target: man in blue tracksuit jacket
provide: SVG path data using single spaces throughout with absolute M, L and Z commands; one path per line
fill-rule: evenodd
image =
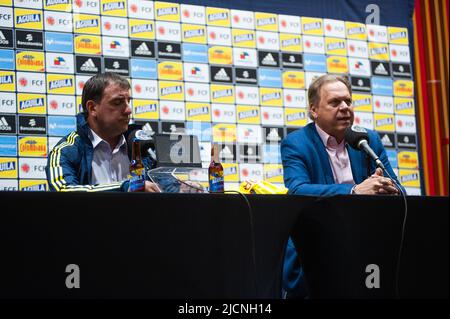
M 309 115 L 313 122 L 300 129 L 289 134 L 281 143 L 281 154 L 284 173 L 284 180 L 290 194 L 321 196 L 329 196 L 341 194 L 399 194 L 399 190 L 390 179 L 384 176 L 382 170 L 376 167 L 373 161 L 369 161 L 365 153 L 353 149 L 346 144 L 344 139 L 345 129 L 353 124 L 354 118 L 351 91 L 351 86 L 347 78 L 339 76 L 326 74 L 313 81 L 308 91 Z M 293 242 L 289 239 L 285 259 L 283 275 L 283 286 L 289 297 L 305 297 L 307 293 L 307 286 Z M 399 185 L 398 181 L 387 158 L 386 152 L 377 133 L 368 129 L 369 145 L 379 157 L 386 169 Z
M 48 184 L 51 191 L 71 192 L 76 191 L 94 192 L 101 191 L 128 191 L 129 183 L 128 179 L 130 160 L 129 150 L 131 146 L 124 135 L 127 131 L 131 113 L 130 103 L 130 85 L 127 79 L 117 74 L 107 72 L 91 77 L 84 85 L 82 97 L 83 112 L 77 115 L 77 130 L 71 133 L 59 141 L 49 154 L 46 170 Z M 145 185 L 145 192 L 158 192 L 157 186 L 146 180 Z M 145 164 L 150 168 L 151 162 L 143 155 Z

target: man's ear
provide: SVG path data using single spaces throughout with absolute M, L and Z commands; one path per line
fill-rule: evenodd
M 315 119 L 317 119 L 316 106 L 312 105 L 310 105 L 310 112 L 311 116 Z
M 97 104 L 96 102 L 92 100 L 88 100 L 86 103 L 86 107 L 88 114 L 94 117 L 96 116 L 96 115 L 97 107 L 96 109 Z

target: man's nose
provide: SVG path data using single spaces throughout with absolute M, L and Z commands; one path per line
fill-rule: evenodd
M 124 113 L 128 114 L 128 115 L 132 113 L 131 103 L 129 102 L 125 102 L 126 104 L 126 109 L 125 107 Z

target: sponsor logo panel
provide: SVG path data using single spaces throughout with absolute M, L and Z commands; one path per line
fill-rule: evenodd
M 159 97 L 160 99 L 171 100 L 175 100 L 180 101 L 184 100 L 184 85 L 182 82 L 166 81 L 159 81 Z
M 153 4 L 155 4 L 151 1 L 132 0 L 128 0 L 128 16 L 134 18 L 141 18 L 154 19 L 154 9 Z
M 327 19 L 323 19 L 324 31 L 324 35 L 328 37 L 343 38 L 347 37 L 346 36 L 346 30 L 344 21 L 339 20 Z
M 44 11 L 44 24 L 45 30 L 63 32 L 71 33 L 74 25 L 72 15 L 71 13 L 62 12 L 48 11 Z
M 206 27 L 201 25 L 189 24 L 183 24 L 182 27 L 182 41 L 185 42 L 191 43 L 206 44 Z
M 179 23 L 156 21 L 156 40 L 170 41 L 181 42 L 181 27 Z
M 285 123 L 287 126 L 302 127 L 306 125 L 307 123 L 307 113 L 306 109 L 300 108 L 286 108 L 285 111 Z
M 230 27 L 231 22 L 230 19 L 230 9 L 211 7 L 206 7 L 206 19 L 207 25 L 213 26 Z
M 237 138 L 237 129 L 236 124 L 218 123 L 220 124 L 217 124 L 213 125 L 213 142 L 228 143 L 235 143 Z
M 47 72 L 58 73 L 69 73 L 73 74 L 75 69 L 74 68 L 74 55 L 72 54 L 54 53 L 46 53 L 46 70 Z
M 264 125 L 284 125 L 284 113 L 282 108 L 274 107 L 261 107 L 260 111 L 261 115 L 261 123 Z M 266 135 L 266 140 L 267 142 L 267 138 L 275 137 L 273 134 L 277 133 L 272 131 L 268 133 L 270 136 Z
M 323 19 L 319 18 L 303 17 L 301 18 L 302 32 L 302 33 L 306 35 L 315 35 L 322 36 L 323 34 Z
M 260 110 L 259 106 L 252 106 L 238 105 L 236 109 L 237 109 L 237 123 L 242 124 L 260 124 Z
M 185 105 L 183 102 L 165 101 L 160 101 L 160 118 L 161 120 L 165 120 L 184 121 L 186 117 L 185 113 Z
M 75 13 L 74 15 L 73 13 L 73 22 L 74 32 L 77 33 L 83 33 L 87 34 L 100 35 L 101 29 L 100 16 L 96 15 L 82 14 Z
M 203 84 L 191 82 L 185 82 L 185 99 L 186 101 L 197 102 L 209 102 L 210 100 L 210 85 L 208 84 Z
M 185 23 L 196 24 L 200 24 L 204 25 L 206 21 L 206 11 L 205 7 L 201 6 L 192 5 L 186 4 L 181 4 L 180 7 L 181 22 Z
M 48 104 L 47 107 L 47 113 L 51 115 L 65 115 L 70 116 L 70 115 L 74 116 L 76 113 L 76 103 L 75 96 L 50 95 L 50 93 L 47 97 Z
M 258 181 L 263 179 L 263 165 L 261 164 L 239 164 L 240 176 L 241 181 L 250 180 L 254 181 Z
M 187 62 L 202 63 L 208 63 L 208 49 L 206 45 L 191 44 L 185 43 L 183 45 L 183 60 Z M 180 53 L 180 57 L 181 59 L 181 55 Z
M 19 134 L 28 135 L 46 135 L 47 133 L 46 117 L 44 116 L 35 116 L 23 115 L 19 115 L 19 123 L 18 130 Z
M 14 28 L 21 28 L 35 30 L 43 30 L 43 12 L 40 10 L 25 9 L 19 8 L 15 8 L 14 13 L 15 18 L 14 21 Z
M 131 59 L 131 75 L 133 78 L 152 79 L 156 79 L 157 77 L 157 73 L 156 60 L 142 59 Z
M 17 94 L 13 93 L 2 92 L 0 96 L 0 113 L 16 113 L 17 108 L 16 107 L 16 95 Z
M 420 187 L 420 179 L 419 170 L 399 169 L 399 175 L 398 175 L 400 183 L 405 187 Z
M 402 151 L 398 153 L 398 167 L 401 169 L 419 169 L 418 157 L 418 153 L 414 151 Z
M 119 74 L 123 76 L 129 76 L 129 60 L 127 59 L 111 58 L 104 58 L 104 71 L 107 72 L 114 72 Z
M 390 114 L 394 113 L 394 101 L 392 97 L 384 96 L 373 95 L 372 97 L 373 103 L 373 109 L 375 113 L 390 113 Z
M 43 52 L 29 51 L 16 51 L 16 67 L 18 71 L 24 71 L 43 72 L 45 68 L 45 60 Z
M 255 23 L 254 12 L 250 11 L 240 10 L 231 9 L 231 25 L 234 30 L 234 28 L 247 29 L 255 29 Z
M 85 74 L 96 74 L 100 72 L 101 72 L 102 68 L 101 58 L 99 57 L 87 56 L 81 56 L 77 55 L 76 58 L 76 73 Z
M 71 34 L 51 32 L 46 32 L 45 35 L 45 50 L 48 51 L 67 53 L 72 53 L 74 50 L 73 39 L 73 35 Z
M 264 167 L 264 180 L 265 180 L 271 183 L 283 183 L 283 168 L 281 164 L 265 164 Z
M 11 71 L 1 71 L 0 69 L 0 91 L 15 91 L 15 79 L 16 75 L 15 72 Z
M 366 41 L 367 39 L 366 25 L 361 23 L 351 22 L 345 22 L 347 38 L 352 39 Z
M 19 136 L 18 144 L 19 146 L 19 156 L 30 157 L 46 157 L 48 153 L 47 150 L 47 137 L 37 137 L 27 136 L 21 137 Z
M 47 93 L 52 94 L 59 94 L 74 95 L 75 93 L 75 80 L 73 75 L 55 74 L 47 74 Z
M 21 49 L 28 50 L 28 49 L 35 50 L 43 50 L 44 46 L 43 33 L 42 31 L 17 30 L 16 30 L 15 32 L 16 36 L 16 47 L 17 49 Z
M 0 135 L 0 156 L 10 157 L 13 156 L 17 156 L 18 151 L 17 142 L 17 136 L 4 136 Z
M 46 98 L 45 94 L 33 94 L 17 93 L 18 113 L 21 114 L 46 114 Z
M 1 179 L 10 178 L 16 178 L 18 177 L 18 173 L 17 158 L 9 157 L 10 158 L 0 157 L 0 177 Z M 0 190 L 3 190 L 1 184 L 0 185 Z M 5 181 L 0 181 L 0 183 L 2 183 Z
M 16 115 L 8 114 L 0 114 L 0 134 L 15 134 L 17 133 L 16 122 Z
M 250 105 L 259 105 L 259 90 L 257 87 L 243 86 L 236 86 L 236 102 L 237 104 Z
M 296 16 L 286 15 L 280 15 L 278 16 L 279 26 L 279 32 L 282 33 L 289 33 L 300 34 L 301 32 L 301 24 L 300 17 Z
M 197 103 L 187 102 L 186 105 L 186 120 L 189 121 L 193 121 L 210 122 L 211 120 L 211 108 L 209 103 Z
M 76 119 L 75 117 L 63 116 L 48 116 L 48 129 L 49 135 L 54 136 L 64 136 L 70 134 L 71 132 L 76 130 Z
M 183 66 L 182 62 L 164 61 L 158 63 L 158 79 L 165 80 L 182 81 L 183 79 Z
M 158 99 L 158 82 L 155 80 L 150 80 L 132 79 L 132 93 L 133 99 L 151 99 L 153 100 Z
M 101 30 L 102 34 L 108 36 L 112 36 L 127 37 L 129 33 L 128 30 L 128 20 L 125 18 L 110 17 L 106 16 L 102 16 L 101 21 L 102 21 Z
M 236 123 L 236 108 L 234 105 L 226 104 L 212 104 L 211 106 L 211 110 L 212 122 L 219 123 Z
M 274 88 L 269 88 L 261 87 L 260 90 L 260 105 L 263 106 L 276 106 L 280 107 L 283 106 L 283 98 L 282 89 Z
M 0 29 L 0 48 L 13 48 L 14 44 L 13 38 L 13 34 L 12 30 L 1 28 Z
M 235 100 L 234 89 L 234 87 L 230 85 L 225 85 L 211 84 L 210 88 L 211 96 L 211 102 L 213 103 L 217 103 L 234 104 Z
M 158 101 L 154 100 L 134 99 L 133 100 L 132 104 L 133 108 L 133 118 L 138 119 L 142 119 L 155 120 L 159 119 L 159 105 Z
M 103 37 L 102 42 L 103 51 L 103 55 L 108 56 L 130 57 L 130 53 L 129 40 L 124 38 L 112 37 Z
M 100 36 L 90 35 L 77 35 L 76 34 L 74 44 L 75 42 L 75 53 L 79 54 L 96 55 L 100 55 L 102 52 L 102 43 L 101 38 Z M 108 47 L 111 43 L 105 43 Z
M 127 16 L 127 2 L 125 1 L 109 0 L 101 0 L 101 14 L 103 15 L 107 15 L 125 17 Z
M 144 39 L 149 40 L 155 39 L 155 26 L 154 21 L 147 20 L 129 19 L 129 36 L 132 38 L 140 38 Z
M 31 180 L 21 179 L 19 182 L 19 190 L 22 191 L 41 191 L 45 192 L 49 190 L 48 185 L 46 180 Z
M 284 99 L 284 106 L 287 108 L 293 107 L 296 108 L 306 108 L 306 91 L 304 90 L 300 90 L 284 89 L 284 95 L 283 93 Z
M 47 160 L 42 158 L 19 158 L 19 178 L 24 179 L 46 179 L 46 175 L 45 170 L 47 164 Z
M 354 124 L 361 126 L 367 129 L 373 130 L 374 126 L 374 123 L 373 114 L 368 112 L 354 112 Z
M 400 133 L 416 133 L 416 121 L 414 116 L 402 115 L 395 115 L 395 127 L 397 132 Z
M 390 132 L 394 132 L 395 130 L 395 126 L 394 115 L 390 114 L 381 114 L 375 113 L 374 116 L 374 129 L 377 131 Z

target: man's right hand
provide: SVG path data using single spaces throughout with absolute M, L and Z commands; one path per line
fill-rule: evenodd
M 376 195 L 381 194 L 388 195 L 390 194 L 397 195 L 399 192 L 393 182 L 388 178 L 384 177 L 381 169 L 377 168 L 374 174 L 359 184 L 354 188 L 354 193 L 357 194 Z

